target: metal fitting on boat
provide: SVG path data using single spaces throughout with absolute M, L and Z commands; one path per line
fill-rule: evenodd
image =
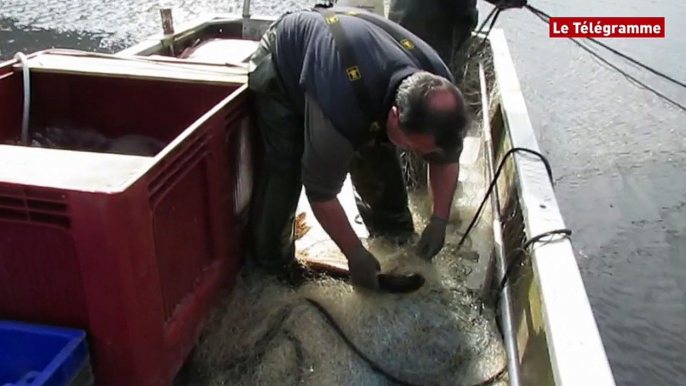
M 162 41 L 163 46 L 169 47 L 169 52 L 172 57 L 175 56 L 174 43 L 174 30 L 172 10 L 171 8 L 161 8 L 160 11 L 162 26 L 164 37 Z
M 162 23 L 162 27 L 164 35 L 170 35 L 174 34 L 173 18 L 172 13 L 172 8 L 161 8 L 160 11 L 161 19 Z

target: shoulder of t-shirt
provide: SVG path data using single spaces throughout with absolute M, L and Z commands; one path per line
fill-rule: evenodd
M 433 73 L 436 75 L 444 77 L 454 83 L 454 78 L 448 64 L 444 63 L 436 51 L 427 43 L 411 32 L 398 25 L 393 23 L 391 27 L 401 32 L 408 34 L 421 42 L 420 44 L 415 44 L 423 53 L 428 58 L 432 65 L 432 68 L 424 69 L 423 70 Z
M 279 22 L 279 28 L 289 30 L 302 28 L 305 24 L 316 22 L 318 18 L 321 18 L 321 16 L 318 12 L 307 9 L 303 9 L 305 10 L 296 11 L 289 14 L 285 15 L 285 19 Z

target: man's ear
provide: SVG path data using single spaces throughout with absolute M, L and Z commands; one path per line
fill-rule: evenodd
M 392 106 L 390 112 L 392 117 L 397 120 L 399 116 L 399 111 L 397 106 Z
M 399 118 L 399 111 L 397 107 L 398 106 L 391 106 L 391 108 L 389 111 L 387 119 L 389 123 L 394 124 L 392 125 L 397 126 Z

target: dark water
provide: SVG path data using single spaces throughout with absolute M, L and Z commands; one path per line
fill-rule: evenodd
M 644 90 L 635 87 L 622 76 L 603 66 L 569 41 L 548 38 L 546 25 L 527 12 L 517 10 L 504 13 L 497 24 L 506 30 L 510 48 L 541 147 L 552 163 L 558 180 L 557 193 L 568 226 L 574 230 L 574 244 L 583 276 L 618 385 L 677 385 L 686 375 L 686 142 L 686 114 Z M 158 32 L 158 3 L 145 0 L 123 0 L 109 6 L 94 0 L 3 0 L 0 6 L 0 58 L 7 59 L 18 51 L 28 52 L 54 46 L 106 52 L 116 51 L 149 34 Z M 686 42 L 686 3 L 682 0 L 582 0 L 575 2 L 551 0 L 531 3 L 554 16 L 666 16 L 666 39 L 616 39 L 605 41 L 610 45 L 685 82 Z M 240 9 L 238 2 L 210 0 L 194 1 L 176 0 L 173 4 L 177 23 L 191 20 L 203 12 L 232 12 Z M 686 91 L 624 64 L 626 70 L 686 105 Z M 261 2 L 254 7 L 264 14 L 274 14 L 308 4 L 302 1 Z M 484 17 L 491 6 L 481 5 Z

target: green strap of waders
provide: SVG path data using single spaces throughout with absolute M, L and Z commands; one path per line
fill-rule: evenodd
M 338 50 L 341 62 L 355 94 L 360 108 L 370 123 L 369 127 L 372 132 L 380 130 L 381 126 L 378 121 L 373 108 L 374 104 L 370 98 L 370 94 L 366 89 L 363 79 L 363 74 L 359 67 L 351 45 L 339 21 L 338 15 L 334 12 L 325 8 L 315 7 L 315 10 L 321 13 L 329 27 Z
M 397 41 L 411 56 L 415 58 L 421 68 L 428 70 L 434 69 L 433 65 L 424 54 L 416 46 L 409 38 L 394 30 L 372 16 L 354 11 L 338 12 L 333 11 L 324 6 L 316 6 L 314 10 L 322 14 L 331 32 L 339 52 L 340 59 L 343 66 L 350 81 L 358 103 L 363 113 L 371 123 L 369 127 L 372 132 L 378 131 L 381 127 L 373 108 L 374 104 L 371 100 L 369 92 L 366 90 L 363 78 L 363 74 L 357 63 L 352 47 L 339 21 L 338 15 L 343 14 L 361 18 L 381 28 Z

